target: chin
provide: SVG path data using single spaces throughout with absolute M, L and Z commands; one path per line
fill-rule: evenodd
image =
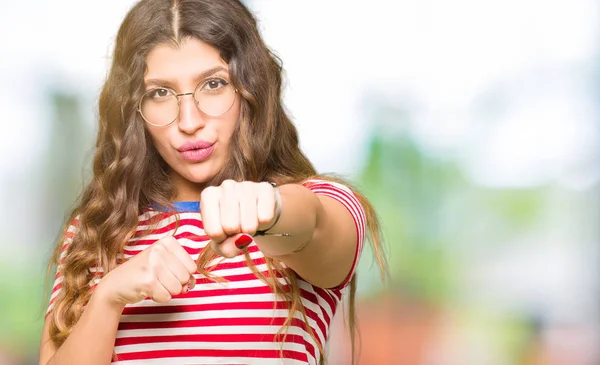
M 198 173 L 188 172 L 180 175 L 186 180 L 192 183 L 198 184 L 202 184 L 207 182 L 211 180 L 212 176 L 206 173 Z
M 200 171 L 194 171 L 194 169 L 188 170 L 187 174 L 183 175 L 185 178 L 191 182 L 199 184 L 203 184 L 208 182 L 214 178 L 218 172 L 214 171 L 208 170 L 204 168 L 202 169 L 197 169 Z
M 180 182 L 185 184 L 185 181 L 195 184 L 205 184 L 213 179 L 221 169 L 220 164 L 215 161 L 205 161 L 205 162 L 196 164 L 178 163 L 175 168 L 170 169 L 174 173 L 181 179 L 186 180 Z
M 203 177 L 194 177 L 188 180 L 191 181 L 193 183 L 200 184 L 204 184 L 208 182 L 213 178 L 211 177 L 207 177 L 201 176 Z

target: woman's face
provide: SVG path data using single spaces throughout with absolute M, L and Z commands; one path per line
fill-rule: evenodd
M 174 123 L 164 126 L 146 125 L 156 148 L 169 167 L 172 180 L 178 191 L 177 200 L 197 200 L 205 182 L 213 178 L 223 167 L 229 156 L 229 149 L 232 135 L 237 125 L 240 112 L 240 97 L 229 84 L 230 80 L 228 66 L 221 58 L 217 49 L 196 39 L 191 38 L 183 41 L 179 48 L 174 48 L 170 45 L 157 45 L 147 56 L 147 72 L 144 78 L 146 90 L 153 90 L 147 107 L 142 107 L 142 112 L 148 121 L 164 124 L 174 119 Z M 170 109 L 164 107 L 164 96 L 173 92 L 177 94 L 191 94 L 179 96 L 180 103 L 178 115 L 176 106 Z M 227 88 L 232 92 L 231 103 L 223 106 L 223 91 Z M 194 95 L 202 101 L 197 106 Z M 223 113 L 215 117 L 215 110 Z M 169 120 L 168 115 L 174 115 Z

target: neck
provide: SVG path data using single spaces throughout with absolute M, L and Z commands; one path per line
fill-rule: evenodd
M 175 195 L 172 202 L 193 201 L 199 201 L 202 190 L 206 187 L 206 183 L 196 183 L 188 180 L 178 174 L 172 173 L 171 176 L 171 181 L 175 189 Z

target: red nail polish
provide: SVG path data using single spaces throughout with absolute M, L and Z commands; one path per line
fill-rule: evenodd
M 242 234 L 235 242 L 235 244 L 238 249 L 243 249 L 251 243 L 253 239 L 252 237 L 246 234 Z

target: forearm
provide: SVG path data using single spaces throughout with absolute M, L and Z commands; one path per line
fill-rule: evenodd
M 274 236 L 258 237 L 257 242 L 261 250 L 267 256 L 273 257 L 283 262 L 305 280 L 314 285 L 324 288 L 336 287 L 346 279 L 351 270 L 358 247 L 357 238 L 357 226 L 349 210 L 338 200 L 330 196 L 318 195 L 301 185 L 285 185 L 281 187 L 282 209 L 281 219 L 270 231 L 276 233 L 290 233 L 290 237 L 282 237 Z M 355 209 L 359 209 L 359 203 L 355 202 Z
M 323 206 L 317 196 L 310 190 L 300 185 L 294 184 L 287 184 L 279 187 L 282 211 L 279 221 L 269 231 L 269 233 L 286 233 L 291 235 L 286 237 L 274 236 L 263 236 L 255 238 L 261 250 L 266 256 L 277 257 L 288 255 L 304 247 L 312 239 L 316 227 L 323 214 Z
M 122 310 L 122 307 L 109 305 L 108 302 L 103 300 L 101 293 L 96 292 L 92 296 L 81 317 L 74 327 L 72 332 L 67 339 L 46 365 L 80 364 L 97 365 L 105 365 L 111 363 L 114 350 L 114 344 L 117 330 Z

